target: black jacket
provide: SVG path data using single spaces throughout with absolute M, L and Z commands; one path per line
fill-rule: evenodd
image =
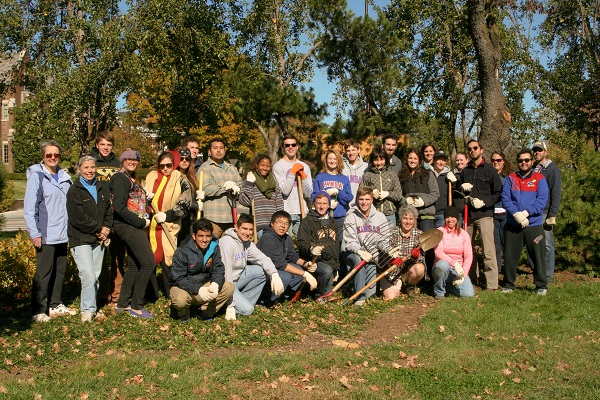
M 311 247 L 321 245 L 325 246 L 320 257 L 317 261 L 322 261 L 326 263 L 335 270 L 339 270 L 339 253 L 341 238 L 337 236 L 338 226 L 333 218 L 321 219 L 315 210 L 311 210 L 307 216 L 301 221 L 298 232 L 297 241 L 299 253 L 304 260 L 310 260 L 314 257 L 311 253 Z
M 171 271 L 172 275 L 171 280 L 171 285 L 186 291 L 192 295 L 197 295 L 200 288 L 207 282 L 214 282 L 218 284 L 220 291 L 225 281 L 225 270 L 224 265 L 221 259 L 221 254 L 217 239 L 213 238 L 205 251 L 198 249 L 194 240 L 189 240 L 175 251 L 173 258 Z M 210 256 L 204 263 L 205 252 Z
M 483 161 L 476 167 L 471 160 L 461 172 L 459 180 L 457 183 L 459 186 L 465 183 L 471 183 L 473 187 L 469 197 L 474 198 L 478 198 L 484 202 L 484 207 L 477 209 L 468 204 L 469 215 L 468 220 L 474 220 L 485 217 L 493 217 L 495 204 L 497 203 L 502 189 L 502 184 L 500 176 L 495 168 L 490 164 Z
M 78 178 L 73 183 L 67 193 L 68 235 L 70 247 L 98 244 L 98 239 L 95 235 L 100 232 L 103 227 L 109 227 L 112 231 L 113 223 L 113 219 L 108 185 L 103 183 L 98 180 L 96 184 L 97 192 L 97 203 Z
M 96 160 L 96 177 L 100 180 L 104 182 L 108 182 L 111 178 L 114 173 L 118 172 L 121 168 L 121 164 L 119 160 L 114 153 L 110 153 L 107 159 L 104 159 L 99 153 L 98 149 L 95 146 L 90 153 Z
M 271 227 L 266 227 L 263 233 L 257 244 L 258 249 L 262 251 L 265 255 L 271 259 L 278 270 L 284 270 L 288 264 L 296 264 L 300 256 L 296 251 L 293 244 L 292 238 L 287 233 L 282 237 L 276 234 Z

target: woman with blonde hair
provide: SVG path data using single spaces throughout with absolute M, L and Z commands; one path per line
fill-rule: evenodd
M 345 217 L 349 208 L 349 204 L 353 201 L 353 197 L 350 182 L 347 176 L 342 174 L 344 166 L 341 155 L 335 150 L 330 149 L 325 152 L 323 159 L 323 169 L 314 177 L 313 184 L 312 201 L 314 202 L 316 194 L 321 191 L 324 191 L 331 197 L 330 208 L 333 212 L 333 217 L 340 228 L 339 235 L 342 235 L 341 227 L 343 227 Z

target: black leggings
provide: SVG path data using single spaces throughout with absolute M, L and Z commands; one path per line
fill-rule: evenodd
M 115 232 L 119 239 L 124 242 L 128 256 L 128 265 L 124 276 L 120 295 L 117 306 L 120 308 L 126 308 L 130 305 L 133 310 L 141 310 L 143 307 L 144 296 L 149 279 L 156 265 L 154 257 L 146 231 L 123 223 L 115 223 L 114 228 Z

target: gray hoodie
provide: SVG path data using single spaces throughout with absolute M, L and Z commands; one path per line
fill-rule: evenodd
M 250 241 L 246 242 L 242 242 L 239 238 L 234 228 L 229 228 L 219 240 L 219 245 L 222 261 L 225 266 L 225 280 L 229 282 L 235 282 L 248 264 L 260 265 L 269 276 L 277 272 L 275 266 L 271 260 L 258 249 L 254 243 Z
M 362 157 L 358 154 L 356 165 L 352 165 L 344 153 L 343 157 L 344 166 L 342 174 L 348 177 L 350 182 L 353 199 L 349 204 L 350 207 L 354 206 L 357 191 L 362 182 L 364 173 L 368 166 L 368 164 L 363 161 Z
M 360 250 L 366 250 L 375 258 L 377 258 L 380 250 L 386 252 L 390 251 L 389 238 L 391 228 L 384 214 L 378 211 L 372 204 L 368 218 L 361 212 L 357 206 L 350 209 L 345 219 L 343 235 L 346 246 L 346 250 L 356 253 Z

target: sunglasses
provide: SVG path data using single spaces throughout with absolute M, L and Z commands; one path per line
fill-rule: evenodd
M 518 159 L 518 163 L 520 164 L 521 163 L 528 163 L 533 159 L 529 158 L 526 158 L 522 159 Z
M 533 149 L 532 152 L 535 153 L 543 152 L 544 150 L 545 149 L 535 148 L 537 149 Z
M 56 153 L 49 153 L 44 155 L 44 157 L 47 159 L 53 159 L 51 158 L 60 159 L 61 157 L 61 155 Z
M 282 145 L 286 148 L 290 147 L 294 148 L 292 147 L 297 147 L 297 143 L 285 143 Z
M 491 159 L 492 162 L 503 162 L 503 159 L 499 158 L 501 159 Z
M 190 162 L 191 160 L 191 158 L 189 157 L 180 157 L 182 158 L 179 160 L 184 161 Z
M 471 151 L 476 151 L 480 148 L 478 146 L 474 146 L 472 147 L 468 147 L 468 150 Z
M 160 169 L 169 168 L 167 169 L 173 168 L 173 163 L 170 163 L 166 164 L 159 164 L 159 169 Z

